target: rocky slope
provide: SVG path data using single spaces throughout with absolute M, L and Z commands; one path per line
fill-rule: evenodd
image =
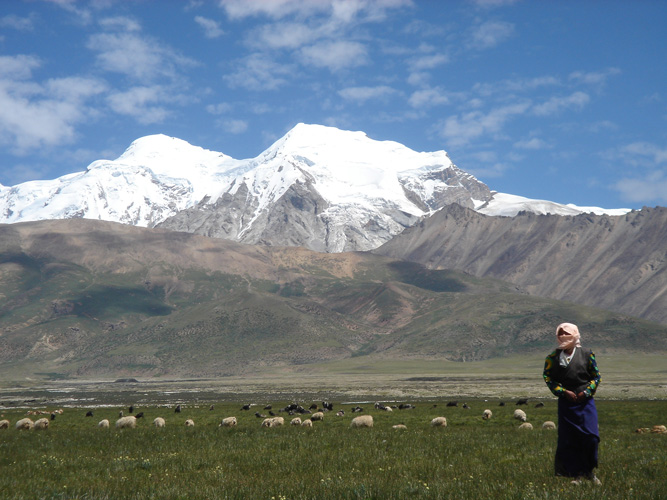
M 620 216 L 584 214 L 573 216 L 539 215 L 523 211 L 514 217 L 489 217 L 457 205 L 452 205 L 426 219 L 374 251 L 378 254 L 420 263 L 431 269 L 457 269 L 482 277 L 493 277 L 516 284 L 531 294 L 584 304 L 622 312 L 667 324 L 667 207 L 647 208 Z

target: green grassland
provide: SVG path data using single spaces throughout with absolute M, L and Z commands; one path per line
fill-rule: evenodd
M 345 416 L 337 417 L 331 411 L 311 429 L 289 426 L 290 417 L 277 411 L 291 401 L 273 401 L 256 393 L 253 400 L 215 399 L 215 391 L 206 395 L 207 403 L 197 402 L 197 394 L 164 396 L 172 401 L 161 405 L 137 405 L 135 412 L 145 412 L 136 429 L 114 429 L 114 423 L 121 409 L 128 413 L 127 405 L 93 407 L 94 417 L 85 417 L 88 407 L 65 408 L 45 431 L 16 431 L 13 424 L 27 413 L 25 408 L 3 408 L 2 415 L 13 423 L 9 429 L 0 430 L 0 497 L 8 499 L 249 499 L 367 499 L 378 498 L 488 499 L 655 499 L 667 497 L 667 435 L 634 433 L 635 428 L 664 424 L 667 400 L 598 400 L 601 434 L 599 475 L 602 487 L 587 483 L 577 486 L 552 474 L 557 433 L 540 428 L 545 420 L 557 420 L 555 399 L 545 399 L 545 407 L 523 406 L 535 430 L 522 432 L 513 418 L 514 400 L 501 407 L 498 400 L 467 399 L 470 409 L 446 406 L 447 399 L 413 399 L 414 409 L 387 412 L 375 409 L 372 401 L 333 400 L 335 410 L 345 409 Z M 262 428 L 254 412 L 268 413 L 263 407 L 270 402 L 275 413 L 287 416 L 285 427 Z M 351 409 L 359 404 L 376 421 L 372 429 L 350 429 Z M 237 416 L 238 427 L 222 428 L 217 425 L 226 416 Z M 428 424 L 435 416 L 446 416 L 448 427 L 435 429 Z M 152 419 L 161 415 L 168 423 L 164 429 L 153 428 Z M 97 429 L 97 422 L 105 418 L 111 421 L 111 429 Z M 480 418 L 485 407 L 494 411 L 488 422 Z M 182 413 L 174 413 L 176 397 L 183 402 Z M 242 403 L 256 403 L 249 411 L 240 410 Z M 195 427 L 184 427 L 185 419 L 194 419 Z M 406 424 L 407 430 L 392 429 L 398 423 Z M 313 401 L 300 400 L 307 408 Z

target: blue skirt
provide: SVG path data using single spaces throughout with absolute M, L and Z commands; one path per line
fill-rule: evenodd
M 600 440 L 598 425 L 598 416 L 594 400 L 590 398 L 583 403 L 572 403 L 562 396 L 558 401 L 558 440 L 555 458 L 555 475 L 568 477 L 593 476 L 593 470 L 598 464 L 598 445 Z

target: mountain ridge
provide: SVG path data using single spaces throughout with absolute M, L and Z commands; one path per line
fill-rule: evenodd
M 0 225 L 0 372 L 5 377 L 45 377 L 74 378 L 140 376 L 149 377 L 212 377 L 248 373 L 257 368 L 290 368 L 352 358 L 470 361 L 533 353 L 541 355 L 554 344 L 554 325 L 565 319 L 578 323 L 598 352 L 617 353 L 667 351 L 667 326 L 579 304 L 530 296 L 515 285 L 492 279 L 481 279 L 459 271 L 431 270 L 421 265 L 365 252 L 320 253 L 301 248 L 254 246 L 192 234 L 85 219 L 69 219 Z
M 431 269 L 457 269 L 477 276 L 501 279 L 515 284 L 533 295 L 580 302 L 592 306 L 619 311 L 667 324 L 667 207 L 646 208 L 620 216 L 585 214 L 565 216 L 545 215 L 523 212 L 513 217 L 490 217 L 457 205 L 450 205 L 402 233 L 373 252 L 378 254 L 420 263 Z
M 136 139 L 117 160 L 99 160 L 90 164 L 85 171 L 66 175 L 51 181 L 31 181 L 11 187 L 0 186 L 0 222 L 8 223 L 49 219 L 86 218 L 112 221 L 145 227 L 161 227 L 256 244 L 302 246 L 318 251 L 332 252 L 366 250 L 377 247 L 416 222 L 452 202 L 490 214 L 507 214 L 510 204 L 515 212 L 520 209 L 547 210 L 568 214 L 582 212 L 580 208 L 496 193 L 473 176 L 454 165 L 445 151 L 416 152 L 396 142 L 371 140 L 365 133 L 300 123 L 255 158 L 240 160 L 160 134 Z M 605 210 L 586 207 L 599 213 Z

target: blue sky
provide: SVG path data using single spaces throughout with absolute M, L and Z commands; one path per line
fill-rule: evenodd
M 406 0 L 308 0 L 132 1 L 0 1 L 0 184 L 7 186 L 34 179 L 50 179 L 83 169 L 95 159 L 117 159 L 135 138 L 160 132 L 239 159 L 255 157 L 300 121 L 365 131 L 372 139 L 397 141 L 417 151 L 447 150 L 454 163 L 500 192 L 565 203 L 612 208 L 667 205 L 667 2 L 657 0 L 557 1 L 525 0 L 428 1 Z

